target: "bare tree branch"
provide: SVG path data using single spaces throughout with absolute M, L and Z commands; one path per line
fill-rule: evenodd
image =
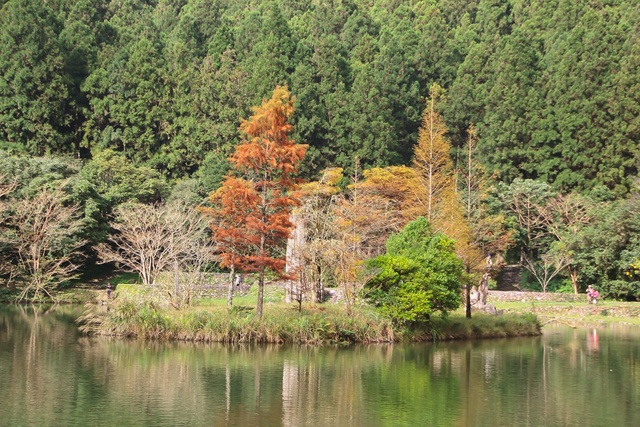
M 24 287 L 18 299 L 22 300 L 31 295 L 35 299 L 42 293 L 55 300 L 50 291 L 61 283 L 74 277 L 74 272 L 79 266 L 72 261 L 79 255 L 78 250 L 87 242 L 76 237 L 82 229 L 82 222 L 76 205 L 64 206 L 65 194 L 61 189 L 51 190 L 43 189 L 35 195 L 18 200 L 13 200 L 10 205 L 9 228 L 5 235 L 13 249 L 11 272 Z
M 144 284 L 154 284 L 161 271 L 176 270 L 176 265 L 180 266 L 195 259 L 197 264 L 203 262 L 199 251 L 201 246 L 205 245 L 207 224 L 196 210 L 158 205 L 131 204 L 119 206 L 116 210 L 114 221 L 109 224 L 116 231 L 109 238 L 109 242 L 100 245 L 96 248 L 102 263 L 112 263 L 139 274 Z
M 569 258 L 560 254 L 551 253 L 540 256 L 540 263 L 537 263 L 530 257 L 526 255 L 524 257 L 524 265 L 527 270 L 533 274 L 540 284 L 544 292 L 546 292 L 547 287 L 551 280 L 567 266 L 569 262 Z

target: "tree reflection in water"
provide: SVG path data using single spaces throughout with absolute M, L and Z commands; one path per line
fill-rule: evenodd
M 606 328 L 572 329 L 547 325 L 544 337 L 452 343 L 355 346 L 276 346 L 201 344 L 84 337 L 77 333 L 74 320 L 81 310 L 71 307 L 40 308 L 7 306 L 0 308 L 0 398 L 3 403 L 3 424 L 104 424 L 277 425 L 574 425 L 640 425 L 640 331 L 636 328 L 611 325 Z

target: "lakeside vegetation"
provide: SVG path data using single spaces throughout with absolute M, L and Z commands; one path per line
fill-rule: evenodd
M 10 0 L 0 8 L 0 264 L 1 296 L 20 301 L 65 301 L 80 274 L 102 264 L 137 274 L 144 285 L 164 285 L 161 301 L 141 299 L 138 305 L 168 305 L 181 314 L 203 303 L 197 293 L 212 270 L 228 273 L 227 311 L 239 310 L 232 291 L 238 274 L 254 275 L 256 316 L 261 319 L 270 281 L 288 280 L 285 299 L 302 305 L 322 303 L 327 285 L 338 289 L 347 317 L 356 317 L 364 301 L 397 331 L 452 313 L 465 301 L 467 318 L 471 317 L 471 292 L 484 304 L 489 286 L 505 263 L 519 263 L 539 290 L 579 292 L 593 284 L 604 299 L 640 300 L 640 217 L 636 83 L 637 53 L 635 37 L 640 10 L 621 0 L 607 3 L 498 1 L 374 2 L 207 1 L 56 1 L 40 4 Z M 312 319 L 312 332 L 280 331 L 278 324 L 292 319 L 281 313 L 271 329 L 243 322 L 254 341 L 286 339 L 290 333 L 312 341 L 322 321 Z M 179 338 L 181 321 L 189 331 L 199 319 L 176 319 L 149 307 L 151 319 L 163 318 L 162 334 Z M 386 334 L 380 323 L 372 332 L 362 325 L 358 340 Z M 348 319 L 330 327 L 337 341 L 349 329 Z M 238 335 L 235 330 L 211 333 L 217 339 Z M 23 68 L 24 56 L 41 66 Z M 586 70 L 589 79 L 574 75 L 574 69 Z
M 240 343 L 292 343 L 327 344 L 414 342 L 428 342 L 446 340 L 491 338 L 540 335 L 541 325 L 534 314 L 513 314 L 498 316 L 482 314 L 466 319 L 463 313 L 452 314 L 446 317 L 434 316 L 427 323 L 399 326 L 369 307 L 361 306 L 348 313 L 344 305 L 332 304 L 303 306 L 300 311 L 290 304 L 270 303 L 262 318 L 258 318 L 251 307 L 238 305 L 231 311 L 227 310 L 223 299 L 218 300 L 218 304 L 202 304 L 176 311 L 172 308 L 147 299 L 132 299 L 115 304 L 108 312 L 90 306 L 79 320 L 82 331 L 90 334 L 151 339 L 166 339 L 194 341 Z M 253 298 L 245 300 L 253 306 L 257 299 Z

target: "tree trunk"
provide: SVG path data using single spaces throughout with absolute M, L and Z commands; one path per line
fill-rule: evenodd
M 230 310 L 232 306 L 233 296 L 233 291 L 235 279 L 235 268 L 232 264 L 230 274 L 228 291 L 227 304 L 227 305 Z
M 471 284 L 467 282 L 465 286 L 466 290 L 466 318 L 471 318 L 471 307 L 470 296 Z
M 298 274 L 300 276 L 287 282 L 287 286 L 285 298 L 285 302 L 289 303 L 294 301 L 298 301 L 302 296 L 304 286 L 303 285 L 302 271 L 301 267 L 304 262 L 301 255 L 304 242 L 305 229 L 303 220 L 298 214 L 291 214 L 290 218 L 293 228 L 287 241 L 286 254 L 286 272 L 294 276 Z
M 577 268 L 572 268 L 570 265 L 568 268 L 570 277 L 574 291 L 574 292 L 577 296 L 578 293 L 578 273 Z
M 317 268 L 317 273 L 316 282 L 314 286 L 314 302 L 321 303 L 323 302 L 324 298 L 324 288 L 322 278 L 322 269 L 319 265 Z
M 259 275 L 258 288 L 258 293 L 257 312 L 257 316 L 261 319 L 263 311 L 263 306 L 264 284 L 264 268 L 261 268 Z
M 174 259 L 174 269 L 175 289 L 175 298 L 177 303 L 180 304 L 180 295 L 179 282 L 178 261 Z
M 264 272 L 265 268 L 264 264 L 260 266 L 258 289 L 257 315 L 260 320 L 262 318 L 263 306 L 264 284 Z M 260 208 L 261 216 L 261 223 L 266 225 L 266 205 L 267 207 L 266 196 L 267 191 L 266 184 L 267 181 L 266 170 L 263 179 L 261 196 L 262 200 L 262 204 Z M 265 231 L 261 231 L 260 238 L 259 255 L 261 259 L 264 259 L 265 255 L 266 236 Z

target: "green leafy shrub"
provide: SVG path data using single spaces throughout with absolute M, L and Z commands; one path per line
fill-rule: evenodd
M 602 297 L 608 297 L 619 300 L 633 301 L 638 300 L 640 293 L 640 282 L 636 281 L 620 280 L 609 280 L 602 282 L 598 287 Z
M 420 218 L 408 224 L 402 232 L 391 236 L 387 242 L 387 254 L 370 261 L 368 267 L 374 274 L 365 287 L 365 297 L 382 313 L 390 317 L 396 323 L 411 323 L 427 321 L 434 310 L 446 313 L 459 307 L 461 301 L 460 292 L 460 280 L 463 268 L 461 262 L 454 253 L 454 241 L 441 234 L 433 232 L 426 218 Z

